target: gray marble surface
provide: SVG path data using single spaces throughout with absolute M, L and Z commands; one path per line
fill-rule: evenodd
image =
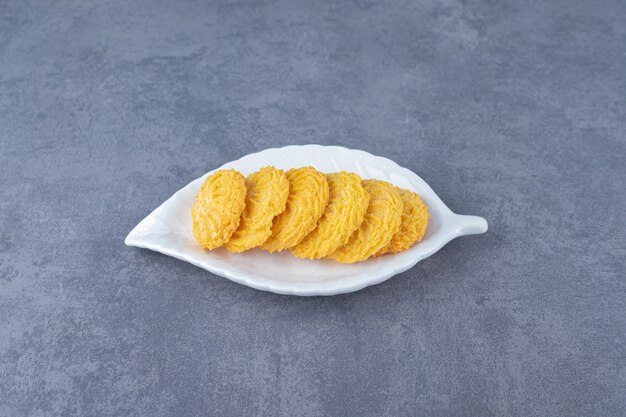
M 40 1 L 0 0 L 0 416 L 403 416 L 626 416 L 626 297 L 624 221 L 626 217 L 626 3 L 622 1 L 478 1 L 474 0 L 350 1 Z M 382 284 L 352 294 L 326 298 L 287 297 L 255 291 L 164 255 L 123 246 L 124 237 L 137 222 L 183 185 L 218 165 L 263 148 L 306 143 L 339 144 L 386 156 L 420 174 L 455 211 L 483 215 L 491 223 L 488 234 L 458 239 L 418 266 Z

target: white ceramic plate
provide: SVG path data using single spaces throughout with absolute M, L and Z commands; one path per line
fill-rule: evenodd
M 422 241 L 403 253 L 383 256 L 350 265 L 341 264 L 331 260 L 304 260 L 295 258 L 287 251 L 272 254 L 256 249 L 238 254 L 232 254 L 222 248 L 212 251 L 203 250 L 194 240 L 191 230 L 191 208 L 197 191 L 204 180 L 212 171 L 193 181 L 177 192 L 138 224 L 125 239 L 125 245 L 151 249 L 193 264 L 238 283 L 262 290 L 283 294 L 307 296 L 318 295 L 332 295 L 351 292 L 383 281 L 414 266 L 417 262 L 432 255 L 452 239 L 464 235 L 484 233 L 487 229 L 487 222 L 481 217 L 454 214 L 418 175 L 388 159 L 362 151 L 333 146 L 306 145 L 269 149 L 245 156 L 238 160 L 224 165 L 218 169 L 236 169 L 245 176 L 267 165 L 272 165 L 285 170 L 293 167 L 312 166 L 323 172 L 347 171 L 357 173 L 363 178 L 381 179 L 418 193 L 429 207 L 430 219 L 426 233 Z

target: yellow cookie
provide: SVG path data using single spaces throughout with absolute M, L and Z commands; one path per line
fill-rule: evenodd
M 375 254 L 388 244 L 400 226 L 402 214 L 402 200 L 399 194 L 391 184 L 378 180 L 364 180 L 363 185 L 370 197 L 369 203 L 363 223 L 351 236 L 348 243 L 328 256 L 341 263 L 351 263 L 362 261 Z
M 396 191 L 400 194 L 403 204 L 402 220 L 399 230 L 393 237 L 389 244 L 382 249 L 377 255 L 381 255 L 387 253 L 396 253 L 401 252 L 409 248 L 417 242 L 421 240 L 426 230 L 429 218 L 428 207 L 423 203 L 418 194 L 407 190 L 396 187 Z
M 243 176 L 239 172 L 232 170 L 221 170 L 207 177 L 196 195 L 192 210 L 192 231 L 195 239 L 203 248 L 214 249 L 226 243 L 237 228 L 240 222 L 240 218 L 245 206 L 246 189 Z
M 289 194 L 285 210 L 274 221 L 270 238 L 261 247 L 271 252 L 279 251 L 296 245 L 309 233 L 315 228 L 328 202 L 329 194 L 329 186 L 324 174 L 311 167 L 290 169 L 286 174 L 289 184 Z
M 247 191 L 245 209 L 242 214 L 240 225 L 226 244 L 226 248 L 232 252 L 241 252 L 261 245 L 268 239 L 271 234 L 273 220 L 276 216 L 284 211 L 289 191 L 289 183 L 284 171 L 269 166 L 247 176 L 245 180 Z
M 357 174 L 343 172 L 325 175 L 329 185 L 329 201 L 315 229 L 310 233 L 296 246 L 290 249 L 295 256 L 301 258 L 317 259 L 328 255 L 347 242 L 351 235 L 360 225 L 363 220 L 368 204 L 369 196 L 361 184 L 361 179 Z

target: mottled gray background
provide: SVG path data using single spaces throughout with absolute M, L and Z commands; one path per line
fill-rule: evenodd
M 626 301 L 624 224 L 626 216 L 626 3 L 621 0 L 483 1 L 479 0 L 351 1 L 34 1 L 0 0 L 0 416 L 208 415 L 293 416 L 626 416 Z M 167 256 L 123 246 L 124 237 L 138 221 L 187 182 L 224 163 L 263 148 L 304 143 L 339 144 L 386 156 L 420 174 L 455 211 L 483 215 L 491 223 L 488 234 L 458 239 L 408 272 L 358 293 L 328 298 L 295 298 L 254 291 Z

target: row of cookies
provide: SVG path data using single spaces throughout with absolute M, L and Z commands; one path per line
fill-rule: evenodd
M 394 186 L 381 180 L 363 180 L 356 174 L 344 172 L 324 174 L 311 167 L 297 168 L 285 171 L 268 166 L 244 178 L 239 172 L 232 170 L 217 171 L 206 179 L 197 194 L 192 210 L 193 235 L 201 246 L 210 250 L 224 245 L 230 252 L 240 252 L 257 247 L 273 252 L 288 249 L 296 257 L 314 259 L 329 257 L 341 263 L 358 262 L 374 256 L 406 250 L 423 237 L 428 221 L 428 209 L 417 194 Z

